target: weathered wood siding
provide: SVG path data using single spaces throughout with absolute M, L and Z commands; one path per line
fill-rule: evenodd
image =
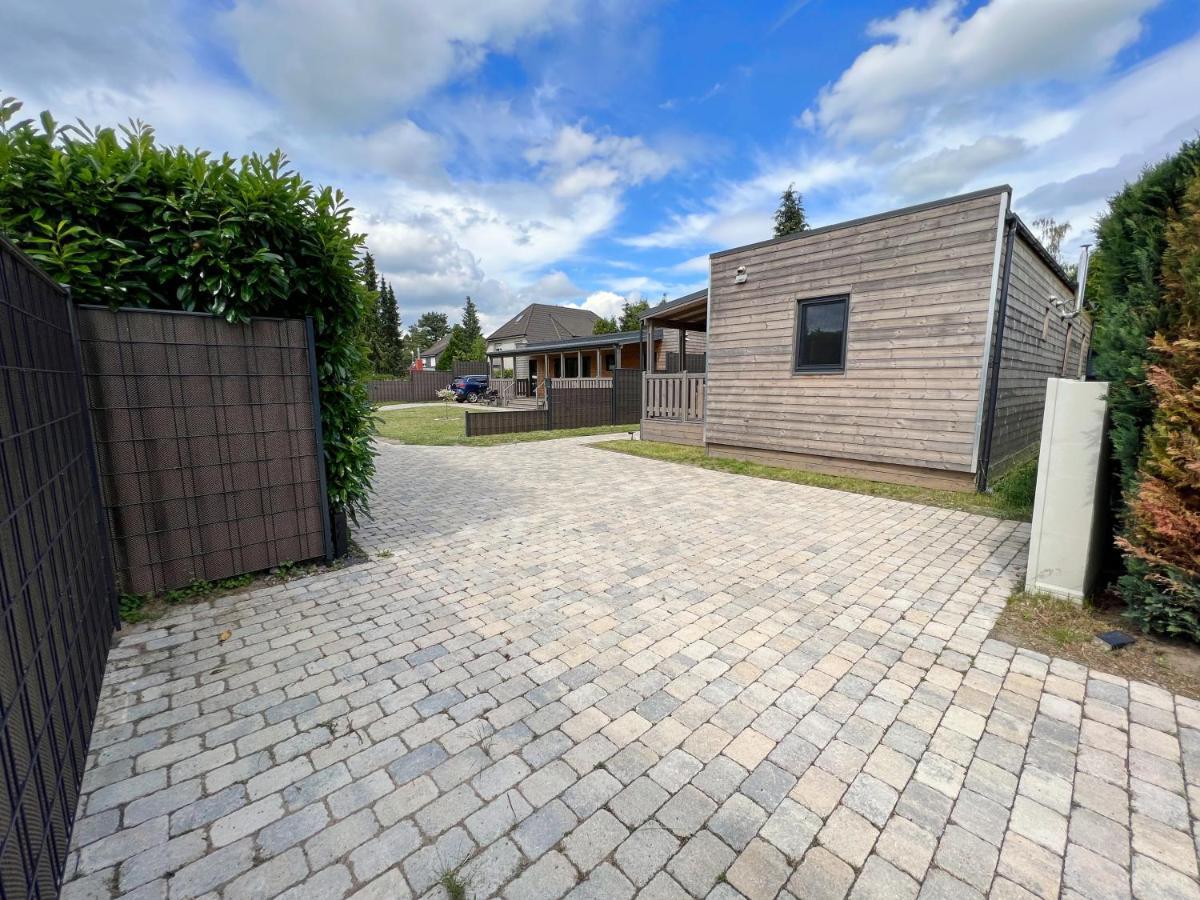
M 1047 379 L 1053 377 L 1079 377 L 1086 359 L 1086 346 L 1090 341 L 1090 323 L 1084 315 L 1069 323 L 1055 312 L 1048 297 L 1054 295 L 1071 304 L 1073 291 L 1019 234 L 1015 237 L 1006 309 L 991 456 L 988 478 L 992 481 L 1017 462 L 1021 461 L 1039 442 L 1045 400 Z
M 713 257 L 708 348 L 707 444 L 957 472 L 971 471 L 989 301 L 1004 192 L 997 192 Z M 838 294 L 850 295 L 845 373 L 793 375 L 796 300 Z M 743 285 L 734 284 L 735 271 L 744 264 L 748 277 Z

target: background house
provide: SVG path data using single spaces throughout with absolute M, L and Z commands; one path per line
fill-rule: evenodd
M 527 379 L 529 375 L 527 363 L 528 356 L 520 356 L 515 352 L 531 344 L 539 344 L 592 335 L 598 316 L 589 310 L 535 303 L 528 306 L 486 338 L 488 359 L 494 360 L 495 370 L 513 369 L 516 379 Z
M 984 485 L 1032 451 L 1038 440 L 1047 377 L 1082 375 L 1091 330 L 1087 316 L 1063 316 L 1073 301 L 1074 284 L 1011 210 L 1011 188 L 1002 186 L 712 254 L 708 305 L 692 300 L 647 312 L 645 327 L 690 327 L 707 332 L 706 374 L 645 374 L 643 436 L 704 445 L 709 454 L 839 474 L 965 490 Z
M 436 341 L 428 348 L 420 349 L 417 355 L 425 369 L 435 369 L 440 354 L 447 348 L 451 336 L 447 335 Z

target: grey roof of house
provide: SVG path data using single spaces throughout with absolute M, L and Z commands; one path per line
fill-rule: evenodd
M 528 306 L 490 335 L 487 340 L 492 341 L 510 338 L 525 338 L 529 343 L 554 341 L 591 334 L 595 323 L 599 317 L 590 310 L 535 303 Z
M 447 334 L 429 347 L 420 350 L 421 357 L 434 356 L 439 354 L 445 349 L 448 344 L 451 336 Z
M 708 289 L 703 289 L 669 301 L 665 301 L 641 314 L 640 318 L 644 320 L 648 317 L 660 318 L 663 314 L 682 307 L 687 306 L 701 299 L 707 299 Z
M 569 338 L 563 340 L 530 344 L 519 348 L 515 351 L 505 351 L 506 355 L 528 355 L 544 352 L 559 352 L 569 350 L 612 347 L 638 343 L 642 333 L 638 331 L 627 331 Z M 661 339 L 661 329 L 655 329 L 654 339 Z

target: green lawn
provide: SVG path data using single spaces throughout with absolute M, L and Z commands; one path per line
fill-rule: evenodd
M 424 407 L 378 412 L 377 433 L 380 437 L 406 444 L 434 446 L 462 445 L 469 446 L 486 446 L 601 434 L 622 433 L 637 429 L 637 425 L 607 426 L 590 428 L 514 433 L 466 438 L 464 416 L 468 414 L 462 405 L 439 403 Z M 504 415 L 502 411 L 470 412 L 473 415 Z
M 1036 482 L 1029 477 L 1029 464 L 1017 468 L 997 484 L 995 493 L 983 494 L 942 490 L 841 476 L 835 476 L 707 456 L 703 448 L 648 441 L 604 441 L 592 445 L 610 451 L 730 473 L 883 497 L 1010 519 L 1029 520 L 1032 510 L 1032 485 Z

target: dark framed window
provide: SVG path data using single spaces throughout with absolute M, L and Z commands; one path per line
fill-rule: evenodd
M 802 300 L 797 301 L 796 324 L 793 369 L 795 373 L 834 373 L 844 371 L 849 299 L 846 295 Z

